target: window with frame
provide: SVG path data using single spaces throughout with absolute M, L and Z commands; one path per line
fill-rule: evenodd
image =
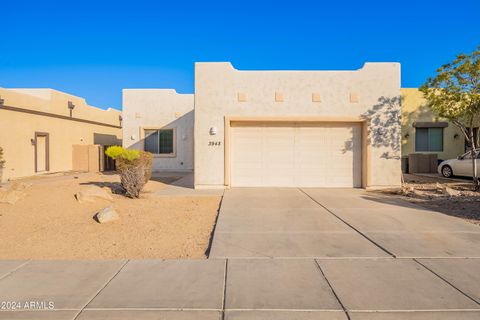
M 435 127 L 436 128 L 416 128 L 415 137 L 415 151 L 420 152 L 443 152 L 443 128 L 439 128 Z
M 154 154 L 167 155 L 172 155 L 175 153 L 174 146 L 174 129 L 160 129 L 156 130 L 145 130 L 144 151 L 150 152 Z

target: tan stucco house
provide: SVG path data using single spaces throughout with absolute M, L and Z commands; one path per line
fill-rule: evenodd
M 402 156 L 406 157 L 412 154 L 435 154 L 439 160 L 453 159 L 462 154 L 468 149 L 468 145 L 463 134 L 459 128 L 445 119 L 440 118 L 431 111 L 427 106 L 422 93 L 416 88 L 401 88 L 402 98 Z M 475 134 L 478 135 L 478 128 L 475 128 Z
M 82 146 L 101 146 L 121 144 L 122 131 L 121 126 L 121 112 L 113 109 L 104 110 L 88 105 L 85 99 L 62 92 L 50 89 L 10 89 L 0 88 L 0 145 L 3 149 L 6 162 L 3 171 L 3 181 L 7 180 L 39 174 L 74 170 L 76 159 L 78 165 L 82 166 Z M 75 150 L 79 156 L 75 158 L 74 154 Z M 87 154 L 84 161 L 90 160 Z M 76 145 L 79 149 L 73 150 Z
M 243 71 L 235 69 L 230 63 L 195 63 L 195 94 L 179 94 L 172 90 L 153 90 L 124 89 L 123 94 L 123 143 L 125 147 L 150 151 L 155 154 L 154 170 L 193 171 L 195 188 L 262 187 L 350 187 L 379 188 L 399 186 L 401 182 L 400 151 L 401 138 L 400 107 L 400 65 L 396 63 L 366 63 L 361 69 L 349 71 Z

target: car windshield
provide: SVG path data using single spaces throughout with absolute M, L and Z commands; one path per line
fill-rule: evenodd
M 468 160 L 471 159 L 471 154 L 469 150 L 468 152 L 467 152 L 460 157 L 460 159 L 464 160 Z M 476 152 L 477 156 L 475 157 L 478 159 L 480 159 L 480 149 L 477 149 Z

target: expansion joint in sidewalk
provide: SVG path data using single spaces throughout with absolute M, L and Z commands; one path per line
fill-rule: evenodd
M 228 259 L 225 259 L 224 274 L 223 285 L 222 302 L 221 319 L 224 320 L 225 315 L 226 297 L 227 279 L 228 263 Z
M 370 238 L 365 234 L 343 219 L 337 215 L 325 206 L 311 196 L 302 189 L 300 187 L 299 190 L 314 202 L 316 203 L 332 215 L 342 222 L 355 231 L 367 240 L 373 244 L 387 254 L 394 258 L 396 258 L 396 256 L 385 248 Z
M 446 283 L 465 296 L 478 305 L 480 305 L 480 302 L 475 299 L 471 296 L 457 287 L 452 283 L 443 277 L 427 266 L 419 261 L 415 258 L 411 259 L 426 269 L 442 280 Z
M 313 260 L 318 269 L 328 285 L 339 304 L 344 312 L 348 320 L 350 320 L 350 317 L 348 312 L 346 308 L 338 296 L 330 282 L 327 278 L 320 265 L 316 259 Z
M 130 260 L 127 259 L 109 280 L 99 289 L 96 293 L 81 309 L 78 313 L 73 320 L 76 320 L 87 306 L 105 289 L 108 285 L 123 269 Z

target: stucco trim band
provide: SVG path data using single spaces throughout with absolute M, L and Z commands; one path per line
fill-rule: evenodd
M 57 118 L 61 119 L 66 120 L 81 122 L 90 124 L 104 126 L 120 129 L 123 127 L 110 124 L 83 119 L 72 117 L 55 114 L 46 112 L 39 111 L 27 109 L 15 107 L 3 105 L 0 105 L 0 110 L 19 112 L 37 115 L 42 116 Z

